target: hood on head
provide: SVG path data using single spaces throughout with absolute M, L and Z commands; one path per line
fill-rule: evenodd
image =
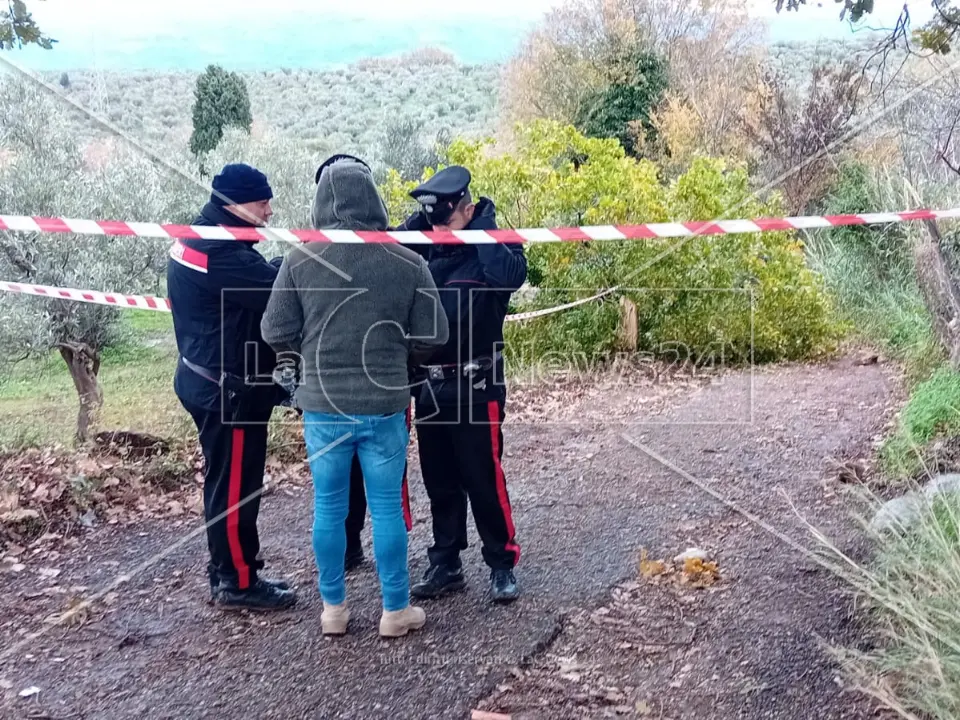
M 315 229 L 330 229 L 384 231 L 388 225 L 387 209 L 379 193 L 369 168 L 363 164 L 351 159 L 341 159 L 324 170 L 317 187 L 312 209 L 312 221 Z

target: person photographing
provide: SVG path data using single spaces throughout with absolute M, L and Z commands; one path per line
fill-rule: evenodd
M 490 594 L 495 602 L 511 602 L 520 596 L 514 572 L 520 556 L 502 461 L 506 392 L 502 352 L 503 328 L 510 299 L 526 280 L 527 262 L 521 244 L 419 244 L 408 246 L 426 259 L 449 324 L 450 338 L 425 365 L 414 368 L 416 421 L 421 469 L 432 512 L 433 545 L 428 549 L 429 566 L 422 581 L 412 587 L 411 594 L 420 598 L 433 598 L 465 588 L 460 552 L 468 547 L 466 529 L 468 500 L 482 541 L 482 556 L 490 571 Z M 470 189 L 471 175 L 465 167 L 454 166 L 443 169 L 410 193 L 422 208 L 396 229 L 402 231 L 497 230 L 495 204 L 485 196 L 474 202 Z

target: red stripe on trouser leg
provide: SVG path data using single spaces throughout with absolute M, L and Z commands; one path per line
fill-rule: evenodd
M 410 532 L 413 526 L 412 516 L 409 497 L 407 477 L 407 471 L 405 467 L 402 483 L 402 499 L 404 523 L 407 531 Z
M 520 547 L 515 541 L 515 531 L 508 494 L 506 487 L 505 477 L 500 458 L 500 439 L 499 434 L 500 428 L 499 403 L 491 400 L 488 404 L 488 413 L 491 431 L 491 445 L 496 477 L 496 486 L 498 498 L 505 521 L 508 535 L 508 541 L 505 546 L 507 550 L 515 554 L 515 566 L 520 560 Z
M 250 570 L 244 559 L 239 536 L 239 506 L 241 499 L 243 450 L 244 442 L 244 430 L 235 428 L 233 432 L 229 481 L 227 514 L 226 521 L 228 542 L 233 563 L 237 571 L 239 590 L 248 589 L 250 585 Z
M 406 462 L 402 480 L 402 501 L 404 521 L 407 532 L 411 531 L 413 526 L 412 515 L 409 496 L 407 471 L 408 467 Z M 408 405 L 405 415 L 408 434 L 411 427 L 411 407 Z

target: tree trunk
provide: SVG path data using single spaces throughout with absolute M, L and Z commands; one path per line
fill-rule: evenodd
M 97 426 L 103 401 L 102 389 L 99 385 L 98 376 L 100 365 L 100 353 L 84 343 L 61 343 L 58 347 L 67 365 L 79 396 L 79 409 L 75 439 L 80 444 L 89 441 L 91 428 Z
M 960 370 L 960 294 L 951 276 L 949 266 L 942 249 L 941 236 L 936 221 L 925 221 L 931 241 L 918 243 L 914 250 L 914 257 L 918 283 L 928 309 L 932 315 L 936 334 L 949 356 L 951 366 L 956 370 Z

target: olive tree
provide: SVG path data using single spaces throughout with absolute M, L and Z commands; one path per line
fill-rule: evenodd
M 197 185 L 168 170 L 156 167 L 135 149 L 118 142 L 104 142 L 95 147 L 78 145 L 55 98 L 29 82 L 9 77 L 0 82 L 0 103 L 6 111 L 0 116 L 0 207 L 5 214 L 182 223 L 188 222 L 201 197 Z M 138 294 L 159 290 L 159 278 L 165 267 L 168 243 L 150 239 L 13 232 L 1 232 L 0 237 L 0 280 Z M 4 361 L 32 360 L 57 350 L 67 365 L 80 399 L 76 440 L 87 441 L 103 400 L 98 378 L 102 350 L 118 338 L 120 309 L 88 303 L 6 294 L 0 298 L 0 352 Z

